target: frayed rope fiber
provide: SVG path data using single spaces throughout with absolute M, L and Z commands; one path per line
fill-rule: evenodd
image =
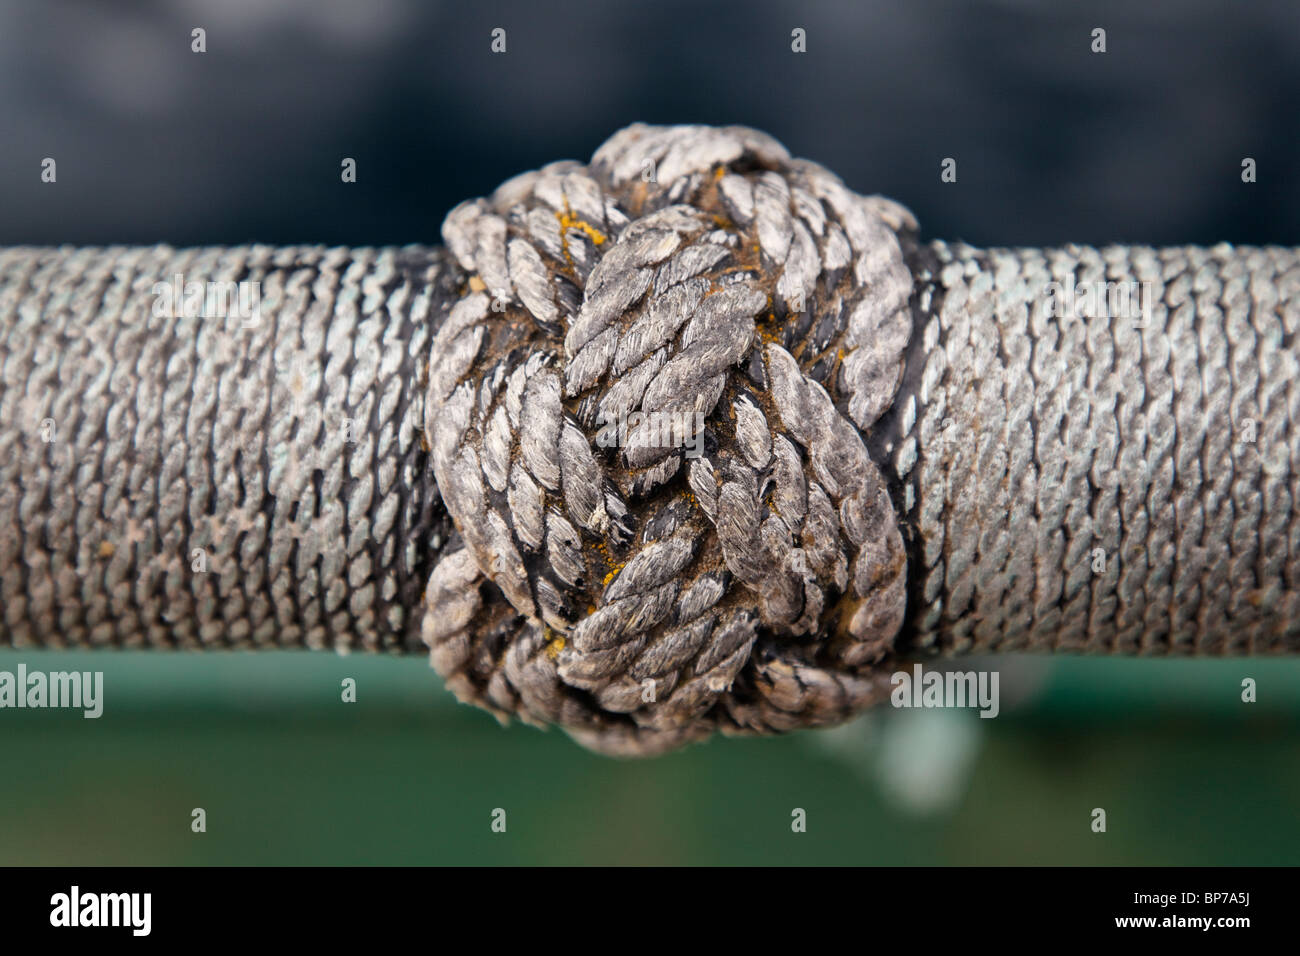
M 610 138 L 586 166 L 564 162 L 505 183 L 490 199 L 461 204 L 446 219 L 443 239 L 470 280 L 433 344 L 425 417 L 439 489 L 460 534 L 432 572 L 423 631 L 435 666 L 462 699 L 531 721 L 559 723 L 584 742 L 615 752 L 662 750 L 722 729 L 767 732 L 841 720 L 879 694 L 872 667 L 887 654 L 904 618 L 906 562 L 897 516 L 861 435 L 891 402 L 902 376 L 912 282 L 896 233 L 911 217 L 893 202 L 859 197 L 817 164 L 794 160 L 772 139 L 747 128 L 636 127 Z M 600 448 L 599 425 L 629 421 L 617 446 Z M 695 454 L 670 440 L 703 423 Z

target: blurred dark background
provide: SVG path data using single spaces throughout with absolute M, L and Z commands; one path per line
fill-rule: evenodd
M 858 191 L 883 193 L 913 208 L 928 235 L 989 245 L 1124 241 L 1294 243 L 1300 214 L 1300 4 L 1182 0 L 1056 4 L 1043 0 L 735 2 L 422 2 L 418 0 L 8 0 L 0 5 L 0 241 L 5 243 L 212 242 L 402 243 L 435 239 L 446 210 L 521 171 L 561 158 L 586 159 L 606 136 L 630 122 L 748 124 L 770 132 L 796 153 L 824 163 Z M 42 188 L 39 163 L 47 155 L 58 161 L 58 188 Z M 342 185 L 338 165 L 345 155 L 358 159 L 358 183 Z M 1258 161 L 1258 183 L 1242 184 L 1239 163 L 1247 155 Z M 940 183 L 939 162 L 957 158 L 958 183 Z M 192 28 L 207 30 L 207 53 L 191 53 Z M 794 27 L 807 31 L 807 54 L 790 52 Z M 507 53 L 489 51 L 495 27 L 506 29 Z M 1106 29 L 1107 53 L 1090 52 L 1096 27 Z
M 444 212 L 512 175 L 559 158 L 585 159 L 610 132 L 633 121 L 753 124 L 840 174 L 853 189 L 895 197 L 916 212 L 925 235 L 989 245 L 1127 242 L 1300 244 L 1300 5 L 1292 3 L 809 2 L 436 3 L 413 0 L 45 0 L 0 2 L 0 243 L 397 243 L 437 241 Z M 717 740 L 659 760 L 631 764 L 590 756 L 556 732 L 498 728 L 484 713 L 456 706 L 422 661 L 292 654 L 152 657 L 146 654 L 56 655 L 0 651 L 0 668 L 105 670 L 105 716 L 94 722 L 68 712 L 0 712 L 0 863 L 1294 863 L 1300 856 L 1300 662 L 1000 660 L 1003 715 L 990 721 L 966 712 L 878 712 L 842 729 L 775 740 Z M 1259 680 L 1259 703 L 1240 702 L 1242 677 Z M 358 679 L 358 703 L 340 703 L 342 678 Z M 190 833 L 191 808 L 207 809 L 208 833 Z M 358 160 L 358 183 L 340 183 L 342 158 Z M 958 183 L 940 183 L 942 158 L 958 160 Z M 42 158 L 57 159 L 58 184 L 40 182 Z M 794 807 L 808 811 L 808 833 L 790 832 Z M 1256 159 L 1258 183 L 1241 183 L 1242 158 Z M 1094 807 L 1108 810 L 1107 833 L 1090 832 Z M 491 812 L 508 810 L 507 834 L 490 832 Z M 807 54 L 791 53 L 793 28 L 807 30 Z M 207 53 L 191 53 L 192 28 L 206 29 Z M 495 27 L 506 29 L 507 53 L 489 51 Z M 1091 53 L 1095 27 L 1106 29 L 1107 53 Z

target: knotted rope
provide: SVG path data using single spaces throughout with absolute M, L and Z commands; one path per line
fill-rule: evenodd
M 490 198 L 460 205 L 447 217 L 443 237 L 470 281 L 434 342 L 425 417 L 439 489 L 461 536 L 433 569 L 423 631 L 435 666 L 462 700 L 564 727 L 607 748 L 639 750 L 675 745 L 722 727 L 763 732 L 840 720 L 878 693 L 871 669 L 888 651 L 905 613 L 906 558 L 893 506 L 861 437 L 891 402 L 902 375 L 911 279 L 895 230 L 913 225 L 900 206 L 856 196 L 820 165 L 794 161 L 769 137 L 744 129 L 632 127 L 610 139 L 588 165 L 557 164 L 505 184 Z
M 913 217 L 893 201 L 854 194 L 832 174 L 751 129 L 635 126 L 617 133 L 585 164 L 562 162 L 516 178 L 447 215 L 443 249 L 0 249 L 0 638 L 15 646 L 423 648 L 456 695 L 504 717 L 560 726 L 588 746 L 615 754 L 653 754 L 714 733 L 767 733 L 837 722 L 888 693 L 891 670 L 919 654 L 1068 648 L 1117 653 L 1300 652 L 1300 362 L 1300 250 L 1240 248 L 993 250 L 919 241 Z M 157 310 L 157 285 L 179 277 L 260 284 L 262 321 Z M 1140 318 L 1090 296 L 1061 309 L 1060 288 L 1134 286 Z

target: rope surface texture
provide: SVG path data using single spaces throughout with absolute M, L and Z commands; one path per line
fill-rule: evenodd
M 423 653 L 460 699 L 537 725 L 557 724 L 585 745 L 610 754 L 655 754 L 714 733 L 769 733 L 839 722 L 890 693 L 889 675 L 905 660 L 970 651 L 1073 650 L 1112 653 L 1238 654 L 1300 652 L 1300 426 L 1295 335 L 1300 322 L 1300 249 L 1238 247 L 982 250 L 919 239 L 911 213 L 891 200 L 856 195 L 831 173 L 750 128 L 632 126 L 612 136 L 587 163 L 557 162 L 450 212 L 441 248 L 0 249 L 0 641 L 16 647 L 327 647 Z M 253 311 L 176 308 L 194 283 L 258 292 Z

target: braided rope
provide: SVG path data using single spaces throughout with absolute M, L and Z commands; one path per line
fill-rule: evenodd
M 537 724 L 556 723 L 589 747 L 618 754 L 656 753 L 714 733 L 766 733 L 836 722 L 889 693 L 888 673 L 915 654 L 1055 649 L 1126 653 L 1300 653 L 1300 486 L 1296 331 L 1300 321 L 1300 250 L 1240 248 L 989 250 L 918 241 L 910 213 L 884 198 L 856 196 L 831 174 L 751 129 L 633 126 L 615 135 L 586 163 L 555 163 L 452 210 L 443 226 L 446 249 L 0 249 L 0 640 L 13 646 L 320 647 L 424 651 L 460 699 Z M 156 312 L 156 284 L 176 276 L 212 283 L 257 282 L 263 319 Z M 1140 286 L 1141 324 L 1096 300 L 1060 316 L 1046 289 Z
M 419 642 L 410 610 L 417 606 L 427 567 L 451 529 L 418 449 L 423 399 L 416 371 L 430 337 L 430 311 L 444 295 L 442 255 L 428 250 L 253 248 L 0 250 L 0 596 L 5 640 L 15 646 L 352 647 L 401 650 Z M 260 283 L 260 321 L 158 308 L 157 284 L 174 278 Z
M 447 218 L 443 236 L 470 281 L 433 345 L 426 419 L 439 486 L 459 534 L 432 574 L 424 630 L 434 665 L 461 699 L 533 721 L 555 722 L 603 750 L 638 753 L 664 749 L 713 731 L 764 732 L 839 720 L 880 693 L 871 667 L 888 653 L 905 611 L 905 554 L 890 498 L 860 436 L 890 403 L 901 376 L 911 280 L 895 230 L 910 218 L 895 204 L 855 196 L 821 166 L 792 160 L 776 142 L 745 128 L 633 127 L 608 140 L 586 167 L 567 162 L 509 181 L 492 198 L 459 205 Z M 605 443 L 611 423 L 624 423 L 620 442 Z
M 938 243 L 916 254 L 918 342 L 910 361 L 920 376 L 910 419 L 895 421 L 893 471 L 904 481 L 917 534 L 913 648 L 950 652 L 1042 649 L 1131 654 L 1186 653 L 1244 654 L 1300 651 L 1300 522 L 1293 507 L 1300 493 L 1300 394 L 1294 337 L 1300 325 L 1300 257 L 1294 249 L 1229 247 L 983 250 Z M 1077 302 L 1077 315 L 1055 316 L 1045 289 L 1075 281 L 1080 288 L 1132 286 L 1143 291 L 1143 315 L 1114 316 L 1100 296 Z

